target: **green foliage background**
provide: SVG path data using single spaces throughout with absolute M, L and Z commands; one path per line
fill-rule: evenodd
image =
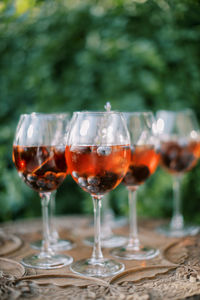
M 200 1 L 191 0 L 84 0 L 12 1 L 0 1 L 0 195 L 0 221 L 40 215 L 40 205 L 38 196 L 21 181 L 12 163 L 12 143 L 15 130 L 20 114 L 34 112 L 59 112 L 81 110 L 102 110 L 106 101 L 110 101 L 113 109 L 125 111 L 155 110 L 162 109 L 181 109 L 188 106 L 194 109 L 200 122 L 200 17 Z M 171 179 L 169 175 L 159 169 L 140 190 L 138 208 L 141 215 L 156 217 L 170 217 L 172 208 Z M 91 212 L 91 201 L 88 195 L 79 189 L 69 176 L 57 192 L 57 212 L 62 214 Z M 183 201 L 185 218 L 200 223 L 200 170 L 198 165 L 186 175 L 183 184 Z M 120 186 L 109 195 L 116 214 L 127 214 L 127 194 L 124 188 Z

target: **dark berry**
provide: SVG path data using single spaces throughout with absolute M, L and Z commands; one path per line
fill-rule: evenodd
M 36 182 L 38 177 L 36 175 L 32 174 L 28 174 L 26 178 L 29 182 Z
M 66 175 L 65 173 L 61 172 L 60 172 L 56 174 L 56 181 L 59 183 L 63 181 L 65 179 Z
M 56 179 L 56 174 L 53 172 L 49 171 L 45 173 L 45 177 L 47 180 L 51 180 L 51 181 Z
M 147 166 L 143 165 L 139 165 L 141 166 L 130 166 L 129 169 L 132 173 L 133 176 L 135 180 L 135 184 L 144 182 L 149 176 L 150 174 L 150 172 Z
M 104 176 L 101 176 L 101 179 L 100 186 L 103 191 L 109 190 L 113 188 L 116 183 L 118 179 L 117 173 L 116 175 L 115 173 L 106 171 Z
M 95 186 L 99 185 L 101 180 L 100 179 L 98 176 L 89 176 L 87 179 L 89 185 Z
M 44 188 L 46 185 L 46 180 L 42 178 L 38 179 L 36 183 L 39 188 Z
M 97 186 L 95 186 L 89 185 L 88 187 L 87 185 L 87 189 L 90 193 L 94 193 L 95 194 L 99 192 L 100 190 L 101 189 Z
M 72 175 L 74 178 L 78 178 L 79 177 L 79 173 L 75 171 L 74 172 L 73 170 Z
M 51 181 L 47 181 L 46 186 L 49 190 L 52 190 L 57 188 L 57 186 L 55 182 Z
M 78 184 L 84 187 L 88 186 L 87 185 L 87 179 L 84 177 L 79 177 L 78 180 Z
M 111 147 L 107 146 L 101 146 L 97 148 L 97 154 L 100 156 L 106 156 L 110 155 L 112 151 Z

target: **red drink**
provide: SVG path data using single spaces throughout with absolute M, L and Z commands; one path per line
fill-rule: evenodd
M 117 145 L 115 146 L 76 146 L 66 147 L 66 158 L 69 169 L 69 171 L 74 179 L 79 185 L 82 189 L 89 193 L 93 195 L 103 195 L 109 191 L 115 188 L 121 181 L 126 173 L 129 165 L 130 159 L 131 151 L 129 146 L 121 145 Z
M 131 156 L 131 160 L 128 171 L 125 176 L 122 183 L 129 187 L 141 185 L 150 175 L 154 173 L 158 165 L 160 159 L 160 155 L 159 154 L 155 152 L 154 146 L 150 145 L 143 145 L 139 146 L 137 145 L 132 152 Z
M 18 171 L 20 175 L 25 182 L 29 186 L 33 189 L 39 192 L 49 192 L 57 189 L 61 184 L 65 178 L 67 173 L 67 167 L 65 159 L 65 147 L 47 146 L 27 146 L 13 146 L 13 160 Z
M 197 162 L 199 155 L 199 143 L 194 141 L 191 141 L 187 143 L 189 144 L 184 144 L 182 145 L 175 141 L 168 141 L 166 142 L 162 142 L 161 145 L 161 165 L 165 168 L 171 173 L 174 174 L 179 174 L 188 171 L 193 167 L 194 167 Z

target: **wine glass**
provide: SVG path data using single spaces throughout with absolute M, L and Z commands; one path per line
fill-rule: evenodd
M 67 168 L 65 160 L 65 144 L 64 135 L 66 131 L 66 124 L 61 116 L 48 114 L 33 113 L 21 115 L 16 131 L 13 147 L 13 160 L 18 171 L 19 175 L 22 179 L 29 187 L 38 192 L 41 198 L 43 223 L 43 234 L 44 238 L 41 251 L 40 253 L 23 258 L 22 264 L 28 267 L 43 269 L 50 269 L 59 268 L 69 264 L 73 261 L 72 257 L 58 254 L 55 253 L 50 244 L 49 215 L 48 211 L 51 192 L 57 189 L 61 185 L 65 178 L 67 173 Z
M 161 166 L 172 175 L 173 185 L 173 211 L 172 218 L 169 225 L 159 227 L 157 231 L 168 236 L 177 237 L 182 237 L 188 235 L 195 235 L 199 230 L 199 226 L 185 225 L 181 207 L 180 186 L 184 174 L 192 169 L 196 165 L 199 155 L 200 146 L 199 139 L 199 126 L 194 112 L 190 109 L 186 109 L 181 111 L 168 111 L 164 110 L 158 111 L 156 115 L 157 121 L 157 127 L 160 138 L 160 144 Z
M 73 272 L 87 276 L 93 276 L 104 277 L 111 276 L 120 272 L 124 269 L 124 265 L 111 259 L 104 258 L 101 250 L 100 231 L 100 216 L 101 200 L 105 194 L 114 189 L 122 180 L 128 168 L 130 159 L 130 141 L 126 123 L 121 113 L 117 112 L 77 112 L 71 124 L 66 150 L 66 158 L 69 170 L 73 178 L 81 188 L 92 196 L 94 211 L 94 228 L 95 233 L 92 257 L 88 259 L 84 259 L 74 262 L 70 267 Z
M 130 226 L 129 239 L 127 244 L 121 247 L 113 249 L 110 253 L 115 257 L 127 260 L 144 260 L 153 258 L 159 254 L 160 250 L 141 245 L 138 235 L 136 206 L 136 195 L 138 187 L 146 181 L 155 171 L 159 162 L 159 154 L 157 153 L 158 141 L 156 134 L 156 124 L 152 112 L 133 112 L 124 114 L 128 127 L 131 138 L 131 159 L 128 171 L 123 180 L 123 184 L 128 188 L 129 208 L 129 222 Z
M 68 250 L 72 249 L 75 245 L 71 240 L 67 239 L 61 239 L 58 232 L 56 227 L 55 216 L 55 206 L 56 190 L 52 190 L 54 191 L 51 191 L 49 207 L 48 213 L 49 211 L 49 223 L 50 225 L 49 240 L 52 250 L 59 251 Z M 54 113 L 50 114 L 47 114 L 50 116 L 51 114 L 53 118 L 58 116 L 61 121 L 62 119 L 63 124 L 67 127 L 69 123 L 70 119 L 70 114 L 68 113 Z M 43 242 L 42 240 L 39 240 L 35 241 L 30 244 L 32 248 L 37 250 L 41 250 Z

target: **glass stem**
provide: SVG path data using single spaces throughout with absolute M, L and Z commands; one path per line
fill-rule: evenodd
M 54 192 L 51 192 L 50 205 L 50 226 L 51 230 L 50 235 L 51 242 L 55 244 L 56 243 L 57 243 L 59 237 L 58 233 L 56 229 L 55 214 L 55 199 L 56 191 L 52 191 Z
M 112 223 L 113 215 L 111 209 L 109 207 L 109 200 L 108 195 L 107 193 L 104 197 L 102 207 L 102 217 L 101 234 L 101 238 L 108 238 L 112 236 L 113 235 L 112 228 Z
M 173 193 L 174 197 L 173 202 L 173 215 L 170 223 L 170 227 L 174 230 L 178 230 L 182 229 L 184 225 L 184 221 L 182 213 L 180 191 L 181 177 L 179 176 L 173 176 Z
M 103 259 L 103 255 L 101 249 L 100 229 L 101 225 L 100 224 L 100 219 L 101 203 L 101 199 L 94 197 L 92 197 L 93 201 L 94 213 L 94 244 L 93 248 L 92 259 L 93 263 L 97 263 L 101 261 Z
M 41 256 L 51 256 L 53 253 L 53 251 L 51 247 L 50 246 L 50 232 L 49 227 L 50 229 L 49 222 L 49 204 L 51 196 L 51 193 L 49 192 L 45 193 L 40 193 L 42 208 L 42 212 L 43 230 L 43 243 L 42 247 Z
M 140 249 L 140 244 L 138 236 L 137 217 L 136 203 L 137 199 L 136 194 L 136 190 L 132 190 L 130 189 L 128 190 L 129 206 L 129 224 L 130 228 L 129 231 L 129 235 L 128 248 L 130 248 L 136 251 L 139 251 Z

